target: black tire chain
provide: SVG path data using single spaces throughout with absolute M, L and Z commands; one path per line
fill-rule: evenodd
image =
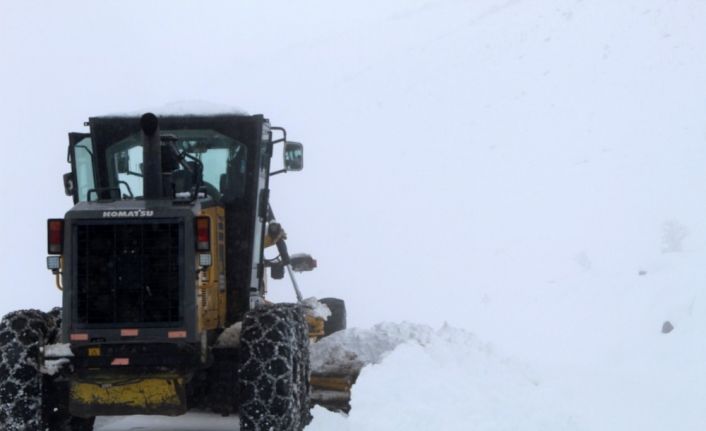
M 40 369 L 41 350 L 45 345 L 52 344 L 58 340 L 60 321 L 60 309 L 54 309 L 49 314 L 36 310 L 22 310 L 9 313 L 0 322 L 0 426 L 3 431 L 44 431 L 43 418 L 46 414 L 43 398 L 43 385 L 44 377 Z
M 240 385 L 239 396 L 241 431 L 300 431 L 310 422 L 308 327 L 302 306 L 294 304 L 277 304 L 263 306 L 246 314 L 243 321 L 243 330 L 241 335 L 239 379 Z
M 301 360 L 299 363 L 298 380 L 297 384 L 300 388 L 299 392 L 300 402 L 300 419 L 302 429 L 308 425 L 313 418 L 311 411 L 312 405 L 310 399 L 311 388 L 310 387 L 310 376 L 311 372 L 310 361 L 310 353 L 309 348 L 310 344 L 310 340 L 309 336 L 310 328 L 305 316 L 306 312 L 302 307 L 298 307 L 298 317 L 301 323 L 297 325 L 297 338 L 301 355 Z

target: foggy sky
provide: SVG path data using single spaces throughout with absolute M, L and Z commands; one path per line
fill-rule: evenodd
M 704 2 L 678 2 L 667 8 L 652 0 L 639 9 L 610 2 L 431 1 L 347 2 L 302 1 L 220 2 L 1 2 L 0 7 L 0 127 L 4 137 L 4 166 L 0 171 L 4 192 L 0 226 L 2 242 L 0 312 L 23 307 L 50 308 L 61 298 L 45 265 L 46 218 L 63 216 L 72 203 L 64 194 L 60 176 L 70 168 L 66 162 L 67 132 L 84 130 L 83 123 L 91 115 L 145 109 L 180 100 L 201 100 L 241 107 L 251 113 L 262 113 L 305 144 L 305 171 L 272 178 L 272 203 L 289 234 L 291 251 L 313 253 L 321 268 L 300 278 L 306 296 L 339 296 L 348 300 L 350 323 L 365 326 L 382 320 L 447 321 L 482 331 L 502 321 L 509 332 L 546 313 L 542 291 L 569 291 L 586 268 L 603 273 L 633 271 L 660 257 L 663 222 L 673 219 L 689 228 L 688 248 L 704 248 L 706 202 L 704 88 L 706 31 L 697 21 L 704 13 Z M 288 283 L 278 282 L 270 288 L 274 299 L 294 299 Z

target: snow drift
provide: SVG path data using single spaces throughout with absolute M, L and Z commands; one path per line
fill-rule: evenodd
M 348 362 L 352 364 L 366 364 L 353 388 L 350 417 L 330 412 L 317 406 L 314 411 L 314 421 L 306 430 L 411 430 L 510 430 L 565 431 L 578 429 L 571 414 L 562 404 L 560 397 L 540 381 L 522 363 L 504 358 L 469 332 L 446 325 L 437 330 L 425 325 L 383 323 L 368 330 L 353 329 L 337 333 L 312 346 L 312 366 L 319 369 Z

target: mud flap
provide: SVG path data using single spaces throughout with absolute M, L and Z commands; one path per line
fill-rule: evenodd
M 88 417 L 104 415 L 158 415 L 177 416 L 186 413 L 187 409 L 185 385 L 182 376 L 164 376 L 145 378 L 126 377 L 119 379 L 112 377 L 108 379 L 93 378 L 89 379 L 75 379 L 71 381 L 69 408 L 72 415 L 80 417 Z

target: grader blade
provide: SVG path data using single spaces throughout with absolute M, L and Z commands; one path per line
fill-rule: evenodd
M 350 410 L 351 389 L 358 376 L 359 369 L 347 375 L 329 375 L 312 373 L 310 380 L 312 390 L 311 395 L 312 402 L 333 411 L 341 411 L 348 413 Z

